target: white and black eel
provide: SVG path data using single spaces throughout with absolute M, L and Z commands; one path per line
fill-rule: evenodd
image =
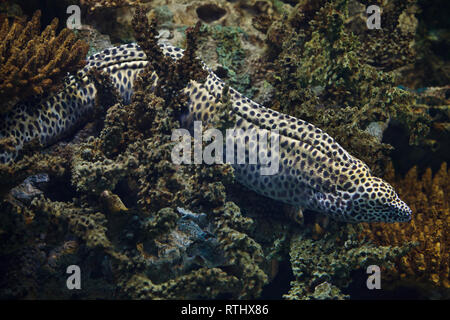
M 264 175 L 260 174 L 261 164 L 234 164 L 236 179 L 245 186 L 264 196 L 295 206 L 301 210 L 307 209 L 323 213 L 337 220 L 351 222 L 410 222 L 412 211 L 398 196 L 391 185 L 380 178 L 373 176 L 368 166 L 358 159 L 352 156 L 331 137 L 320 129 L 307 122 L 260 105 L 242 95 L 233 88 L 229 88 L 229 103 L 231 103 L 231 112 L 236 120 L 234 129 L 242 129 L 244 133 L 255 129 L 259 136 L 277 129 L 279 136 L 279 151 L 274 159 L 269 148 L 258 148 L 249 137 L 237 137 L 237 142 L 245 143 L 246 152 L 264 152 L 266 157 L 277 160 L 279 166 L 276 174 Z M 0 137 L 15 137 L 16 152 L 0 152 L 0 163 L 11 164 L 25 143 L 37 138 L 42 145 L 47 146 L 59 140 L 93 109 L 97 89 L 86 75 L 87 71 L 94 67 L 108 74 L 126 104 L 130 102 L 133 91 L 133 84 L 137 76 L 148 64 L 146 55 L 137 44 L 126 44 L 121 46 L 106 49 L 88 58 L 86 66 L 78 72 L 78 77 L 68 76 L 63 90 L 30 108 L 25 104 L 19 105 L 1 121 Z M 183 91 L 189 98 L 188 115 L 183 117 L 182 125 L 187 126 L 186 119 L 209 122 L 222 105 L 221 97 L 225 83 L 203 64 L 208 76 L 204 83 L 198 83 L 192 80 Z M 164 54 L 176 60 L 182 57 L 183 50 L 164 43 L 159 43 Z

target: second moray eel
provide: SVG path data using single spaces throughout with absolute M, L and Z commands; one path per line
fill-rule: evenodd
M 260 164 L 234 164 L 236 180 L 249 188 L 263 195 L 303 209 L 308 209 L 324 213 L 337 220 L 352 222 L 367 221 L 402 222 L 411 220 L 411 210 L 397 195 L 393 188 L 385 181 L 372 175 L 367 165 L 352 156 L 331 137 L 320 129 L 309 123 L 264 107 L 243 96 L 231 87 L 229 91 L 232 112 L 236 120 L 235 129 L 255 130 L 260 134 L 276 129 L 279 133 L 279 169 L 277 175 L 260 175 Z M 133 84 L 137 76 L 147 65 L 147 58 L 142 50 L 135 44 L 127 44 L 119 47 L 107 49 L 90 57 L 84 69 L 78 73 L 83 82 L 69 76 L 64 90 L 42 102 L 38 107 L 29 108 L 25 105 L 18 107 L 4 119 L 0 131 L 0 137 L 11 137 L 15 139 L 16 151 L 11 153 L 0 153 L 0 163 L 11 163 L 26 142 L 36 139 L 43 145 L 49 145 L 57 141 L 82 120 L 93 107 L 97 88 L 87 79 L 86 73 L 92 66 L 109 74 L 113 83 L 120 93 L 125 103 L 129 103 L 133 90 Z M 182 125 L 187 126 L 186 121 L 199 120 L 208 122 L 221 106 L 220 99 L 225 85 L 208 67 L 204 66 L 209 74 L 204 84 L 191 81 L 184 91 L 189 97 L 189 114 L 182 121 Z M 183 50 L 161 42 L 164 54 L 176 60 L 182 57 Z M 267 153 L 272 151 L 265 149 L 257 149 L 256 145 L 242 137 L 237 137 L 237 142 L 244 143 L 248 153 L 254 152 Z

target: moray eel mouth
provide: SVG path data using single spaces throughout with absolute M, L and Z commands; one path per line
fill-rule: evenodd
M 375 177 L 370 177 L 365 183 L 361 184 L 353 190 L 341 192 L 332 195 L 328 194 L 316 196 L 314 200 L 319 211 L 326 212 L 337 220 L 356 223 L 363 222 L 385 222 L 389 223 L 402 222 L 409 222 L 412 217 L 412 211 L 406 203 L 401 200 L 390 184 L 379 178 Z
M 367 222 L 409 222 L 411 219 L 412 211 L 405 202 L 400 199 L 392 186 L 380 178 L 371 177 L 369 187 L 359 189 L 357 190 L 362 190 L 360 200 L 355 202 L 355 208 L 360 208 L 360 211 Z
M 359 205 L 360 210 L 351 212 L 350 215 L 354 215 L 359 218 L 354 222 L 386 222 L 390 223 L 401 222 L 410 222 L 412 215 L 412 210 L 396 195 L 394 199 L 388 200 L 384 202 L 380 199 L 373 202 L 369 200 L 360 204 Z

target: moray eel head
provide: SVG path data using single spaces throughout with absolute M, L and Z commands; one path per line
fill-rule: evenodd
M 390 223 L 399 222 L 409 222 L 411 219 L 412 211 L 405 202 L 400 199 L 390 184 L 379 178 L 371 176 L 367 176 L 358 183 L 345 190 L 339 190 L 335 193 L 323 193 L 319 192 L 315 193 L 312 200 L 315 204 L 316 209 L 328 215 L 337 220 L 354 223 L 365 222 L 386 222 Z
M 353 194 L 349 194 L 350 198 L 350 202 L 348 204 L 347 214 L 351 216 L 355 222 L 397 222 L 407 222 L 411 220 L 412 211 L 405 202 L 402 201 L 394 190 L 392 186 L 380 178 L 374 177 L 369 177 L 364 183 L 360 183 Z

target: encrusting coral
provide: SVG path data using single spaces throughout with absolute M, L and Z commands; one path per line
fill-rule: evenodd
M 349 18 L 346 22 L 349 28 L 358 38 L 361 44 L 358 53 L 363 60 L 370 65 L 386 71 L 395 69 L 402 67 L 415 61 L 417 57 L 416 50 L 415 38 L 418 25 L 418 20 L 416 16 L 419 10 L 416 1 L 409 1 L 395 0 L 387 1 L 380 0 L 376 1 L 350 1 L 349 10 Z M 377 5 L 381 10 L 380 29 L 371 29 L 367 27 L 368 16 L 366 13 L 367 8 L 373 5 Z
M 393 284 L 403 283 L 413 287 L 444 288 L 449 289 L 450 240 L 449 232 L 450 222 L 450 175 L 445 161 L 433 177 L 431 169 L 427 168 L 420 179 L 418 175 L 418 168 L 414 167 L 402 178 L 396 177 L 392 165 L 388 168 L 386 177 L 396 188 L 401 196 L 407 201 L 414 213 L 411 223 L 406 225 L 377 223 L 365 225 L 365 229 L 361 236 L 367 237 L 377 244 L 394 246 L 410 242 L 418 244 L 407 255 L 396 261 L 395 267 L 386 271 L 392 279 L 385 281 Z
M 9 111 L 18 101 L 34 95 L 40 95 L 54 91 L 62 84 L 62 79 L 70 72 L 74 72 L 83 66 L 89 45 L 81 40 L 77 40 L 75 34 L 70 30 L 65 28 L 60 33 L 56 34 L 58 23 L 56 18 L 46 27 L 44 31 L 40 32 L 40 21 L 41 13 L 38 9 L 28 23 L 17 18 L 11 25 L 6 17 L 0 24 L 0 98 L 1 102 L 0 115 Z

